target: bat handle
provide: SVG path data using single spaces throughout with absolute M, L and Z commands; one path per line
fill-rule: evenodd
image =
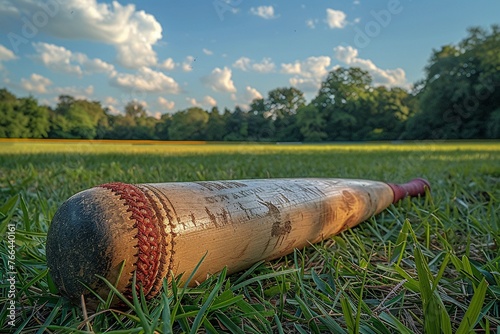
M 425 196 L 426 189 L 430 189 L 430 183 L 426 180 L 422 178 L 416 178 L 406 183 L 402 184 L 387 183 L 392 190 L 394 194 L 394 198 L 393 203 L 395 203 L 404 198 L 408 196 L 412 197 L 421 196 Z

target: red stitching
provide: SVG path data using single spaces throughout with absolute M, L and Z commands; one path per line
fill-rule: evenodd
M 158 242 L 161 238 L 157 217 L 143 192 L 139 189 L 129 184 L 117 182 L 100 185 L 102 187 L 111 190 L 115 193 L 120 196 L 120 199 L 125 201 L 125 205 L 128 206 L 127 212 L 131 212 L 131 217 L 135 222 L 133 227 L 138 229 L 137 235 L 135 236 L 138 240 L 138 250 L 136 266 L 136 289 L 138 292 L 142 285 L 145 295 L 149 292 L 153 285 L 159 268 L 161 251 Z M 127 293 L 130 298 L 131 288 L 131 284 L 129 284 Z

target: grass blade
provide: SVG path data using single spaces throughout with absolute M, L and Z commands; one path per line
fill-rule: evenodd
M 414 332 L 408 328 L 395 317 L 391 314 L 390 313 L 382 312 L 379 317 L 388 324 L 394 328 L 398 330 L 399 333 L 404 334 L 414 334 Z
M 217 319 L 232 333 L 240 334 L 244 334 L 244 331 L 237 325 L 225 314 L 221 312 L 217 312 Z
M 420 286 L 420 293 L 422 297 L 424 326 L 427 333 L 438 333 L 441 331 L 440 320 L 440 309 L 438 304 L 435 299 L 435 295 L 431 283 L 433 280 L 430 270 L 418 245 L 415 249 L 415 263 L 417 270 L 418 282 Z
M 350 333 L 356 333 L 355 328 L 356 327 L 355 320 L 353 315 L 351 306 L 347 297 L 343 296 L 340 301 L 341 301 L 341 305 L 345 321 L 348 329 Z
M 226 276 L 227 268 L 225 267 L 218 276 L 216 284 L 200 309 L 193 322 L 192 327 L 190 333 L 192 334 L 196 334 L 201 324 L 205 319 L 210 306 L 211 306 L 217 294 L 220 290 L 222 288 L 223 282 Z
M 474 328 L 479 319 L 479 317 L 486 294 L 488 284 L 484 278 L 483 278 L 477 287 L 467 310 L 461 322 L 456 334 L 466 334 L 471 332 Z
M 392 252 L 392 255 L 390 261 L 391 264 L 395 264 L 399 266 L 405 252 L 404 252 L 406 248 L 407 243 L 408 231 L 411 228 L 408 220 L 405 220 L 405 221 L 396 241 L 395 246 L 395 247 Z
M 284 276 L 290 274 L 298 272 L 298 269 L 287 269 L 289 270 L 284 270 L 267 274 L 260 275 L 249 279 L 233 286 L 232 285 L 231 290 L 235 291 L 240 289 L 246 286 L 256 282 L 280 276 Z
M 146 333 L 150 333 L 151 331 L 150 323 L 147 317 L 147 316 L 143 310 L 143 307 L 147 308 L 147 305 L 143 302 L 139 302 L 138 293 L 137 289 L 136 288 L 136 273 L 134 270 L 134 273 L 132 283 L 132 295 L 134 307 L 136 313 L 140 320 L 142 326 L 145 332 Z M 144 300 L 144 296 L 141 288 L 140 292 L 141 296 L 141 301 Z
M 163 284 L 163 289 L 161 297 L 162 301 L 163 308 L 162 313 L 162 333 L 165 334 L 173 334 L 170 310 L 169 306 L 170 302 L 168 299 L 167 294 L 168 290 L 167 287 L 166 279 L 164 279 Z

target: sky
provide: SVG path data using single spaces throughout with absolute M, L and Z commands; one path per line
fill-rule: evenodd
M 6 88 L 19 97 L 32 95 L 42 104 L 56 106 L 59 95 L 63 94 L 100 102 L 114 114 L 122 113 L 126 104 L 133 100 L 143 104 L 151 116 L 158 117 L 194 106 L 209 110 L 214 106 L 231 110 L 236 106 L 246 109 L 253 99 L 266 97 L 268 92 L 278 87 L 295 87 L 304 92 L 307 100 L 313 99 L 328 72 L 338 67 L 360 67 L 369 72 L 375 84 L 410 89 L 413 83 L 424 78 L 424 70 L 433 51 L 447 44 L 455 44 L 467 36 L 467 28 L 474 26 L 488 28 L 493 24 L 500 24 L 500 0 L 425 0 L 261 1 L 239 0 L 178 1 L 28 0 L 0 0 L 0 88 Z

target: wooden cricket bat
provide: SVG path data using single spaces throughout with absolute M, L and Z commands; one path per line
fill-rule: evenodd
M 187 278 L 204 255 L 205 257 L 193 278 L 199 282 L 227 267 L 229 274 L 249 267 L 258 261 L 275 259 L 352 227 L 378 213 L 406 196 L 424 195 L 430 184 L 425 179 L 416 179 L 401 185 L 367 180 L 319 179 L 278 179 L 140 184 L 108 183 L 80 192 L 63 203 L 54 216 L 47 236 L 46 253 L 50 273 L 60 292 L 75 301 L 79 301 L 81 295 L 90 296 L 88 287 L 105 298 L 110 290 L 96 275 L 104 277 L 126 295 L 131 296 L 132 278 L 136 272 L 136 289 L 142 289 L 149 299 L 161 291 L 163 279 L 172 271 L 176 275 L 184 273 Z

